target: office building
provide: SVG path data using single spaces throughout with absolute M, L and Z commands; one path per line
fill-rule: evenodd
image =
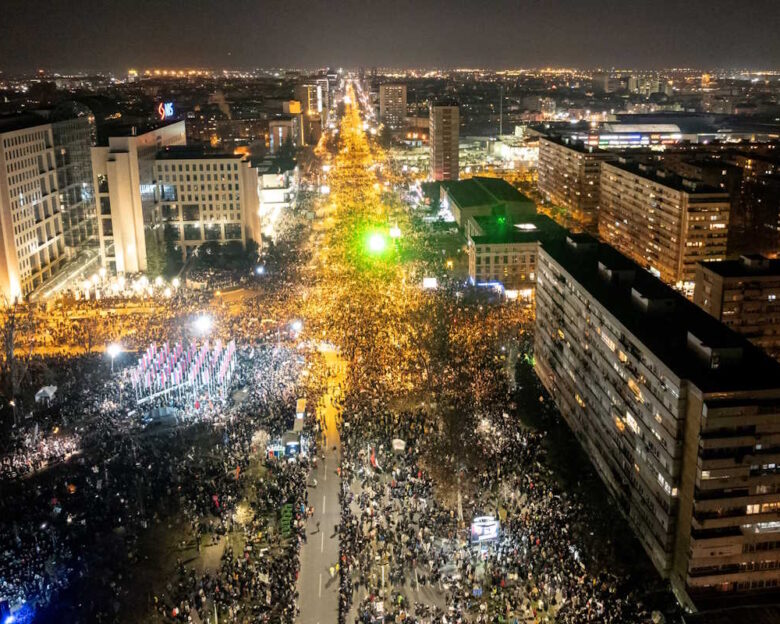
M 224 243 L 236 242 L 244 246 L 249 238 L 261 242 L 258 196 L 258 172 L 247 159 L 239 155 L 207 153 L 193 148 L 180 147 L 163 149 L 155 157 L 155 172 L 158 188 L 157 194 L 165 244 L 180 252 L 183 260 L 190 256 L 194 249 L 209 241 Z
M 585 147 L 580 143 L 567 138 L 549 137 L 541 137 L 539 141 L 538 182 L 538 190 L 554 208 L 564 208 L 564 211 L 554 210 L 553 213 L 562 225 L 577 230 L 596 231 L 598 222 L 598 210 L 601 172 L 600 162 L 617 159 L 615 155 L 592 147 Z
M 400 130 L 404 128 L 405 124 L 407 108 L 407 88 L 405 84 L 382 84 L 379 91 L 380 109 L 380 122 L 392 130 Z
M 697 262 L 723 259 L 726 255 L 727 233 L 730 204 L 727 192 L 642 164 L 634 165 L 623 161 L 602 162 L 598 230 L 601 238 L 669 284 L 674 285 L 692 295 Z
M 535 359 L 537 373 L 659 572 L 670 579 L 678 596 L 687 604 L 699 605 L 715 594 L 778 590 L 780 550 L 780 473 L 777 469 L 777 441 L 780 431 L 780 364 L 612 248 L 582 233 L 541 243 L 537 257 Z
M 430 160 L 431 176 L 435 181 L 452 180 L 458 180 L 459 174 L 459 109 L 457 104 L 449 103 L 431 104 L 429 122 Z
M 539 242 L 555 236 L 563 236 L 565 231 L 547 216 L 535 213 L 532 208 L 513 222 L 505 215 L 501 214 L 490 216 L 473 216 L 468 218 L 465 228 L 469 261 L 469 277 L 472 284 L 479 285 L 500 285 L 506 290 L 515 290 L 530 296 L 535 285 L 536 273 L 536 258 Z
M 94 250 L 99 246 L 91 158 L 91 150 L 96 140 L 95 116 L 84 106 L 75 102 L 56 108 L 50 118 L 54 142 L 60 203 L 62 212 L 64 241 L 69 257 L 74 257 L 87 247 Z
M 106 137 L 99 146 L 92 148 L 92 163 L 98 213 L 98 229 L 102 262 L 105 267 L 118 274 L 144 272 L 147 268 L 147 238 L 152 245 L 160 243 L 158 236 L 162 233 L 160 207 L 156 195 L 157 190 L 155 160 L 158 152 L 165 147 L 186 145 L 185 122 L 179 121 L 141 131 L 135 127 L 109 129 L 111 136 Z
M 274 227 L 283 213 L 294 205 L 299 187 L 299 170 L 293 160 L 281 158 L 267 158 L 257 164 L 259 183 L 259 213 L 260 219 L 258 225 L 262 231 L 258 233 L 251 233 L 251 238 L 257 242 L 261 240 L 259 233 L 275 240 L 277 233 Z
M 503 215 L 516 222 L 530 213 L 536 212 L 534 203 L 505 180 L 498 178 L 488 178 L 476 176 L 462 181 L 446 181 L 441 186 L 441 203 L 443 208 L 450 211 L 459 227 L 464 228 L 469 217 Z
M 706 312 L 766 351 L 775 358 L 780 358 L 780 260 L 771 260 L 761 255 L 745 255 L 738 259 L 698 264 L 693 302 Z
M 2 250 L 0 254 L 0 295 L 6 305 L 25 298 L 55 275 L 63 266 L 67 257 L 59 195 L 59 186 L 52 125 L 33 115 L 23 115 L 0 119 L 0 231 Z

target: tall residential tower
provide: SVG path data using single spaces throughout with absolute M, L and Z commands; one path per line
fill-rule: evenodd
M 431 176 L 435 181 L 452 180 L 458 180 L 459 174 L 459 108 L 457 104 L 451 103 L 433 103 L 430 109 L 429 125 L 430 143 L 430 158 Z

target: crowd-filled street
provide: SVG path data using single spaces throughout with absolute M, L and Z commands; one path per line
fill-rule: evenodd
M 300 622 L 304 624 L 396 622 L 589 622 L 629 624 L 656 621 L 670 600 L 648 565 L 637 564 L 631 576 L 610 559 L 618 549 L 645 557 L 623 530 L 605 525 L 585 482 L 594 478 L 580 456 L 582 485 L 563 482 L 550 455 L 549 427 L 560 426 L 530 367 L 533 309 L 526 304 L 477 294 L 447 272 L 441 253 L 429 245 L 424 224 L 386 183 L 386 157 L 364 131 L 360 92 L 348 81 L 337 108 L 341 125 L 322 139 L 316 157 L 327 166 L 329 194 L 307 198 L 263 254 L 263 275 L 241 276 L 233 292 L 193 291 L 181 286 L 173 292 L 57 304 L 17 310 L 16 350 L 26 353 L 24 371 L 8 370 L 12 384 L 57 387 L 56 396 L 39 405 L 21 405 L 10 440 L 0 455 L 0 598 L 12 605 L 16 622 Z M 132 371 L 149 345 L 217 343 L 236 342 L 235 371 L 219 393 L 175 392 L 139 404 Z M 438 277 L 438 289 L 420 287 L 427 276 Z M 111 342 L 123 350 L 110 356 L 103 350 Z

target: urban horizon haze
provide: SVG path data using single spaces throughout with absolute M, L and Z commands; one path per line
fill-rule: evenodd
M 607 0 L 495 1 L 488 3 L 433 0 L 388 2 L 341 0 L 307 2 L 304 11 L 278 0 L 166 1 L 131 0 L 98 4 L 81 0 L 46 1 L 34 12 L 24 0 L 3 0 L 0 4 L 5 19 L 0 20 L 0 71 L 8 73 L 44 69 L 54 71 L 125 71 L 130 67 L 179 67 L 242 68 L 286 66 L 482 67 L 492 69 L 557 65 L 584 68 L 619 66 L 639 68 L 669 67 L 773 69 L 780 65 L 780 10 L 773 0 L 752 0 L 748 4 L 731 0 L 660 0 L 655 2 Z

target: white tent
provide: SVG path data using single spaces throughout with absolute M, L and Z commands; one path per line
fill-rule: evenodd
M 406 441 L 397 438 L 392 440 L 392 446 L 395 453 L 403 453 L 406 448 Z
M 41 388 L 35 395 L 35 399 L 36 403 L 40 402 L 49 401 L 53 398 L 57 390 L 57 386 L 49 385 Z

